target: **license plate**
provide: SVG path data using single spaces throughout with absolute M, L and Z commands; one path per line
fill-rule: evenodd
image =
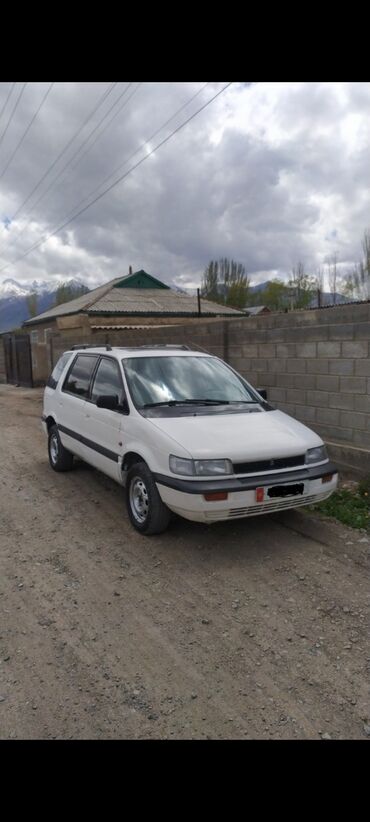
M 292 496 L 296 496 L 303 495 L 304 491 L 304 483 L 297 483 L 295 484 L 283 485 L 279 485 L 273 486 L 267 489 L 267 496 L 270 498 L 277 498 Z

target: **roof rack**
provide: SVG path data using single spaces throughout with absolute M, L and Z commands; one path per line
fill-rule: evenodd
M 130 350 L 157 349 L 164 350 L 192 350 L 188 345 L 182 344 L 177 345 L 165 344 L 155 344 L 153 345 L 148 345 L 126 346 L 117 346 L 117 347 Z
M 71 345 L 71 350 L 87 349 L 92 348 L 104 348 L 109 351 L 113 350 L 112 349 L 111 345 L 105 344 L 100 345 L 98 344 L 76 344 L 72 346 Z

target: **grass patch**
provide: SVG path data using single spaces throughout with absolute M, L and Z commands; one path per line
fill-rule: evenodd
M 311 510 L 317 511 L 325 515 L 333 517 L 347 525 L 359 529 L 366 529 L 370 530 L 370 477 L 360 482 L 355 490 L 340 489 L 332 494 L 328 499 L 314 506 L 310 506 Z

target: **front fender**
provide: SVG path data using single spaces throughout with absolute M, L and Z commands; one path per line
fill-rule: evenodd
M 169 457 L 168 453 L 163 451 L 155 446 L 153 447 L 139 440 L 134 439 L 125 443 L 125 451 L 121 459 L 121 466 L 123 483 L 124 485 L 128 469 L 124 467 L 127 457 L 131 454 L 137 454 L 140 459 L 145 462 L 152 473 L 154 474 L 159 472 L 157 466 L 161 465 L 161 470 L 166 476 L 169 472 Z

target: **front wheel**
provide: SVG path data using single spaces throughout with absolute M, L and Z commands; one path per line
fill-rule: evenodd
M 72 469 L 73 465 L 73 455 L 62 445 L 57 426 L 53 425 L 50 429 L 48 439 L 48 446 L 49 462 L 54 471 L 67 471 Z
M 128 472 L 126 487 L 126 503 L 129 517 L 132 524 L 140 533 L 147 535 L 159 534 L 163 532 L 167 529 L 171 515 L 169 509 L 162 501 L 151 473 L 148 467 L 144 462 L 135 464 Z

